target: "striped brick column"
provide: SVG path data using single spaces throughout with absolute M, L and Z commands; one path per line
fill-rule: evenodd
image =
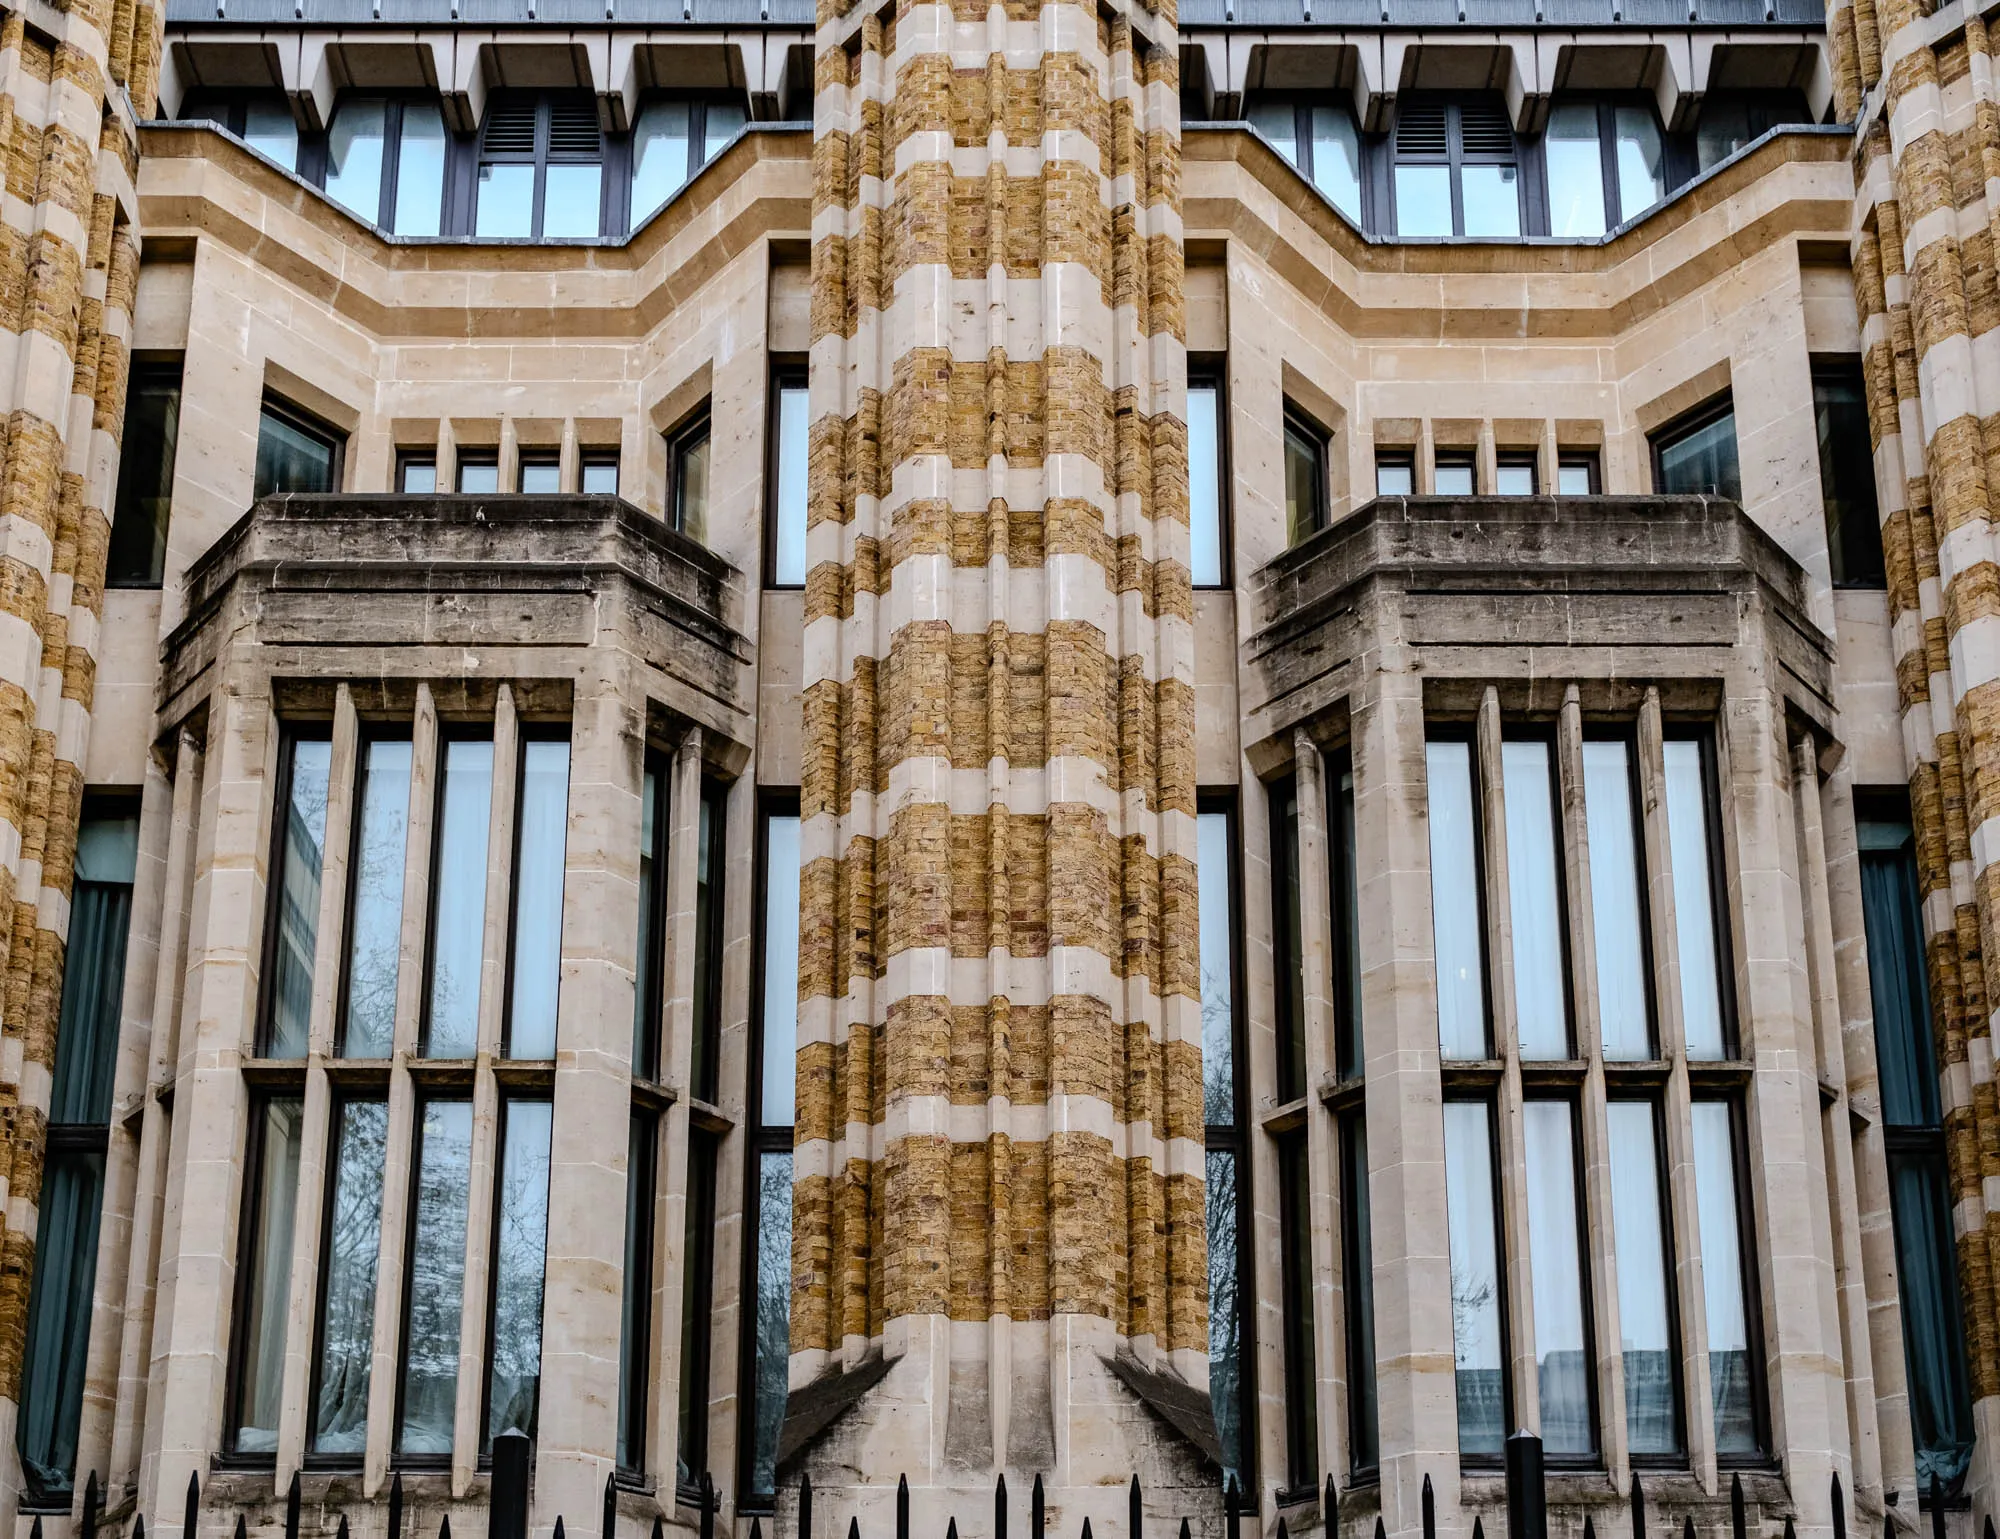
M 792 1345 L 793 1389 L 884 1354 L 893 1367 L 833 1431 L 864 1484 L 990 1490 L 993 1470 L 1042 1471 L 1056 1487 L 1117 1479 L 1136 1467 L 1147 1418 L 1103 1413 L 1129 1393 L 1105 1365 L 1121 1354 L 1206 1390 L 1206 1289 L 1195 869 L 1192 635 L 1188 543 L 1176 35 L 1172 2 L 821 3 L 817 43 L 802 912 Z
M 135 117 L 152 115 L 161 45 L 161 8 L 150 0 L 71 0 L 45 13 L 54 32 L 31 30 L 18 10 L 0 15 L 0 423 L 0 1038 L 0 1112 L 7 1135 L 0 1184 L 0 1522 L 11 1519 L 20 1486 L 14 1438 L 76 834 L 124 395 L 138 258 L 132 186 L 137 167 Z

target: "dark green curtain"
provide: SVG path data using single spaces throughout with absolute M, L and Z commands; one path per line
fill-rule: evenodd
M 78 880 L 74 885 L 69 939 L 59 1017 L 50 1124 L 103 1126 L 110 1114 L 122 997 L 124 962 L 131 906 L 131 886 Z
M 1909 1386 L 1909 1403 L 1920 1491 L 1928 1494 L 1934 1475 L 1947 1492 L 1955 1492 L 1964 1480 L 1973 1446 L 1972 1406 L 1953 1257 L 1950 1211 L 1942 1156 L 1931 1152 L 1902 1152 L 1890 1149 L 1889 1170 Z

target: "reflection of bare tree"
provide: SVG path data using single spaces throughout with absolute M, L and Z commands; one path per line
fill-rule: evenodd
M 356 862 L 352 953 L 347 980 L 346 1056 L 388 1056 L 392 1040 L 400 945 L 400 928 L 405 861 L 410 745 L 402 742 L 382 742 L 369 746 L 360 845 Z
M 761 1492 L 773 1489 L 775 1457 L 787 1396 L 792 1215 L 792 1156 L 789 1152 L 764 1154 L 760 1161 L 756 1318 L 755 1480 Z
M 509 1106 L 507 1146 L 499 1193 L 489 1436 L 516 1426 L 533 1437 L 536 1430 L 549 1187 L 550 1113 L 549 1103 L 525 1102 Z
M 1233 1010 L 1228 973 L 1203 966 L 1201 1001 L 1205 1121 L 1212 1126 L 1234 1123 L 1233 1047 Z
M 1218 1439 L 1224 1452 L 1226 1473 L 1238 1473 L 1241 1412 L 1241 1318 L 1239 1288 L 1238 1225 L 1234 1154 L 1226 1150 L 1209 1150 L 1206 1157 L 1207 1196 L 1206 1225 L 1208 1246 L 1210 1389 Z
M 319 903 L 330 767 L 330 742 L 301 741 L 294 744 L 284 834 L 272 1016 L 269 1050 L 273 1056 L 303 1056 L 305 1051 Z
M 468 1102 L 434 1102 L 425 1108 L 417 1202 L 416 1231 L 412 1259 L 402 1441 L 403 1452 L 447 1454 L 451 1449 L 464 1279 L 464 1254 L 470 1167 L 471 1108 Z
M 360 1452 L 365 1433 L 387 1129 L 386 1102 L 349 1102 L 342 1114 L 335 1193 L 329 1231 L 320 1385 L 315 1420 L 315 1450 L 322 1452 Z
M 1477 1360 L 1486 1357 L 1489 1345 L 1487 1316 L 1494 1303 L 1496 1295 L 1495 1280 L 1490 1276 L 1474 1277 L 1455 1264 L 1452 1268 L 1452 1306 L 1459 1365 L 1463 1368 L 1498 1366 Z

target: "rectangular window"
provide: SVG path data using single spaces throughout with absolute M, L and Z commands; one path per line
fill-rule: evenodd
M 767 556 L 770 587 L 798 587 L 804 584 L 807 570 L 809 423 L 809 399 L 807 375 L 803 367 L 788 365 L 772 371 L 772 433 L 769 522 L 770 540 Z
M 602 229 L 604 145 L 594 102 L 585 95 L 542 98 L 504 98 L 490 103 L 482 126 L 474 222 L 477 236 L 536 240 L 597 237 Z
M 387 102 L 376 98 L 343 100 L 336 109 L 327 136 L 325 170 L 323 188 L 329 198 L 371 225 L 381 223 L 384 184 L 383 176 Z
M 582 459 L 580 489 L 584 495 L 616 496 L 619 492 L 619 456 L 615 450 L 607 451 L 586 451 Z
M 1532 497 L 1538 494 L 1538 474 L 1536 457 L 1531 453 L 1507 453 L 1499 456 L 1496 462 L 1494 490 L 1497 496 Z
M 1568 1017 L 1567 964 L 1557 796 L 1551 741 L 1543 738 L 1508 739 L 1501 745 L 1515 1004 L 1521 1057 L 1532 1060 L 1565 1060 L 1571 1056 Z
M 619 1470 L 636 1474 L 646 1467 L 646 1436 L 650 1381 L 650 1347 L 653 1292 L 652 1267 L 656 1151 L 659 1123 L 651 1113 L 635 1109 L 629 1123 L 625 1239 L 621 1305 L 620 1368 L 616 1462 Z M 693 1301 L 684 1299 L 684 1313 L 691 1310 Z M 691 1224 L 687 1238 L 692 1243 L 694 1236 Z
M 1547 171 L 1550 233 L 1558 237 L 1589 239 L 1606 234 L 1609 209 L 1619 224 L 1632 220 L 1665 197 L 1664 143 L 1657 117 L 1646 104 L 1585 101 L 1561 102 L 1552 108 L 1544 140 L 1544 159 Z
M 1335 992 L 1336 1072 L 1343 1081 L 1361 1075 L 1364 1067 L 1363 1000 L 1359 939 L 1358 857 L 1354 778 L 1350 755 L 1342 752 L 1331 767 L 1333 792 L 1329 809 Z
M 1436 453 L 1434 465 L 1434 495 L 1469 497 L 1477 494 L 1475 457 L 1470 451 L 1452 450 L 1440 450 Z
M 246 1189 L 244 1257 L 237 1292 L 236 1361 L 230 1443 L 237 1454 L 275 1455 L 281 1409 L 285 1335 L 300 1163 L 303 1103 L 295 1094 L 266 1097 L 253 1106 L 245 1168 L 254 1173 Z
M 553 495 L 561 492 L 561 473 L 559 456 L 552 451 L 524 451 L 520 455 L 518 471 L 518 491 L 525 495 Z
M 1656 1106 L 1648 1101 L 1612 1100 L 1607 1105 L 1609 1167 L 1628 1449 L 1634 1458 L 1676 1461 L 1684 1457 L 1680 1412 L 1679 1357 L 1672 1300 L 1673 1272 L 1663 1196 L 1664 1176 Z
M 710 426 L 708 409 L 705 405 L 696 415 L 668 437 L 668 522 L 671 527 L 697 541 L 706 542 L 709 469 Z
M 1197 810 L 1198 917 L 1202 1013 L 1210 1304 L 1209 1319 L 1211 1396 L 1226 1472 L 1247 1489 L 1249 1469 L 1243 1359 L 1242 1303 L 1245 1298 L 1243 1224 L 1238 1185 L 1243 1150 L 1237 1072 L 1236 948 L 1239 922 L 1236 903 L 1236 840 L 1233 796 L 1226 793 L 1203 796 Z
M 457 489 L 459 493 L 469 495 L 495 495 L 499 489 L 499 469 L 497 452 L 487 450 L 466 452 L 460 455 L 457 470 Z
M 1284 441 L 1288 543 L 1295 545 L 1327 525 L 1329 438 L 1321 428 L 1287 405 L 1284 421 Z
M 1252 100 L 1247 115 L 1253 127 L 1355 226 L 1361 223 L 1360 143 L 1353 116 L 1343 105 L 1286 97 L 1260 97 Z
M 434 451 L 398 451 L 396 479 L 396 490 L 404 495 L 430 495 L 438 492 L 437 463 Z
M 1236 1119 L 1235 1033 L 1233 945 L 1235 918 L 1231 879 L 1233 860 L 1231 817 L 1226 808 L 1203 809 L 1197 815 L 1198 894 L 1205 1122 L 1211 1127 L 1229 1127 Z
M 1655 489 L 1660 494 L 1710 495 L 1740 501 L 1742 494 L 1733 408 L 1729 396 L 1684 417 L 1658 432 L 1652 440 Z
M 632 136 L 630 205 L 633 228 L 643 223 L 743 129 L 748 117 L 742 101 L 696 98 L 651 99 L 642 110 Z
M 320 904 L 331 756 L 329 738 L 291 735 L 284 746 L 267 929 L 265 1023 L 259 1056 L 299 1060 L 306 1055 Z
M 266 99 L 250 100 L 242 106 L 240 136 L 248 147 L 276 163 L 289 172 L 296 171 L 298 163 L 299 131 L 289 106 L 283 99 Z
M 409 1255 L 405 1293 L 405 1315 L 396 1446 L 402 1457 L 443 1461 L 452 1451 L 464 1297 L 465 1257 L 471 1165 L 472 1109 L 470 1101 L 433 1099 L 420 1105 Z
M 1642 1061 L 1654 1057 L 1642 868 L 1643 860 L 1632 748 L 1624 738 L 1593 738 L 1583 743 L 1582 751 L 1599 1025 L 1603 1055 L 1609 1061 Z
M 1546 1455 L 1558 1460 L 1590 1461 L 1597 1450 L 1587 1291 L 1582 1231 L 1577 1202 L 1578 1170 L 1573 1107 L 1566 1099 L 1529 1099 L 1523 1108 L 1527 1211 L 1541 1434 Z
M 385 1100 L 357 1099 L 340 1103 L 335 1112 L 335 1143 L 323 1258 L 324 1278 L 319 1310 L 319 1349 L 315 1357 L 310 1449 L 317 1454 L 359 1458 L 364 1450 L 372 1361 L 372 1343 L 387 1147 L 388 1109 Z
M 1522 232 L 1521 188 L 1514 135 L 1503 104 L 1495 98 L 1485 97 L 1459 102 L 1413 100 L 1401 103 L 1392 142 L 1394 164 L 1392 178 L 1396 232 L 1403 237 L 1518 237 Z
M 1427 745 L 1428 816 L 1436 977 L 1441 1054 L 1445 1059 L 1478 1060 L 1489 1057 L 1481 888 L 1472 744 L 1466 739 L 1432 739 Z
M 1444 1107 L 1445 1165 L 1460 1458 L 1476 1462 L 1498 1461 L 1502 1453 L 1507 1424 L 1502 1289 L 1491 1121 L 1488 1105 L 1479 1101 L 1447 1101 Z
M 1710 822 L 1712 772 L 1703 740 L 1677 737 L 1664 743 L 1666 803 L 1685 1045 L 1690 1060 L 1723 1061 L 1733 1052 L 1732 1018 L 1727 1014 L 1722 919 L 1715 902 L 1719 854 Z
M 1226 487 L 1224 452 L 1226 420 L 1223 381 L 1220 368 L 1206 366 L 1190 371 L 1187 393 L 1188 465 L 1190 505 L 1190 571 L 1195 587 L 1221 587 L 1228 581 L 1227 538 L 1224 510 Z
M 718 1097 L 717 1084 L 720 1032 L 722 949 L 722 886 L 726 859 L 727 787 L 717 782 L 704 782 L 699 810 L 695 923 L 695 971 L 692 1000 L 694 1033 L 691 1049 L 690 1078 L 693 1096 L 713 1104 Z
M 716 1141 L 699 1131 L 690 1133 L 688 1157 L 688 1190 L 683 1258 L 683 1298 L 676 1482 L 684 1488 L 696 1487 L 700 1473 L 707 1468 L 710 1357 L 709 1350 L 714 1265 Z M 789 1302 L 787 1297 L 785 1328 L 789 1330 Z M 785 1265 L 789 1268 L 789 1234 Z M 791 1197 L 784 1193 L 787 1213 Z
M 1708 1356 L 1717 1454 L 1724 1460 L 1753 1460 L 1763 1453 L 1759 1411 L 1757 1346 L 1751 1329 L 1754 1316 L 1748 1259 L 1741 1241 L 1743 1177 L 1735 1108 L 1728 1100 L 1696 1100 L 1692 1105 L 1693 1164 L 1708 1340 Z
M 1281 1237 L 1281 1275 L 1284 1333 L 1285 1393 L 1289 1492 L 1315 1494 L 1319 1478 L 1316 1379 L 1316 1349 L 1312 1304 L 1312 1275 L 1308 1148 L 1303 1130 L 1280 1137 L 1276 1145 L 1279 1185 Z
M 514 930 L 511 951 L 506 1057 L 549 1061 L 555 1057 L 561 953 L 570 746 L 567 738 L 528 738 L 521 746 L 513 880 Z
M 501 1165 L 494 1209 L 493 1300 L 488 1345 L 487 1417 L 481 1454 L 489 1453 L 493 1437 L 514 1428 L 536 1437 L 551 1153 L 552 1102 L 514 1098 L 503 1105 Z
M 1376 492 L 1378 496 L 1410 496 L 1415 494 L 1414 456 L 1407 451 L 1386 452 L 1378 451 L 1376 462 Z
M 658 1079 L 660 1035 L 664 982 L 663 964 L 666 941 L 666 881 L 668 850 L 670 763 L 664 756 L 649 750 L 643 770 L 639 859 L 639 929 L 635 975 L 635 1003 L 631 1069 L 636 1078 Z
M 322 493 L 338 491 L 344 436 L 325 422 L 268 395 L 261 408 L 254 478 L 254 498 L 281 493 Z
M 441 231 L 446 164 L 447 140 L 441 111 L 437 102 L 407 101 L 400 104 L 400 125 L 395 163 L 391 231 L 406 236 L 437 236 Z
M 430 948 L 424 1056 L 435 1058 L 470 1058 L 477 1045 L 493 771 L 492 739 L 454 738 L 445 739 L 432 873 Z
M 1815 360 L 1813 382 L 1820 473 L 1832 578 L 1835 587 L 1877 589 L 1887 587 L 1873 463 L 1872 432 L 1860 359 Z
M 1595 453 L 1566 453 L 1559 456 L 1557 493 L 1563 497 L 1596 495 L 1600 492 L 1599 461 Z
M 105 580 L 108 587 L 157 588 L 163 581 L 175 469 L 183 364 L 179 356 L 169 359 L 135 359 L 130 368 L 126 408 Z
M 1280 1104 L 1288 1103 L 1304 1094 L 1305 997 L 1302 964 L 1302 894 L 1298 849 L 1298 814 L 1296 780 L 1288 777 L 1272 784 L 1270 791 L 1271 866 L 1273 883 L 1274 949 L 1277 1028 L 1277 1081 Z
M 1342 1119 L 1340 1126 L 1342 1245 L 1346 1335 L 1349 1448 L 1350 1470 L 1357 1474 L 1372 1472 L 1379 1467 L 1379 1431 L 1373 1300 L 1371 1204 L 1366 1123 L 1358 1110 Z
M 392 1052 L 400 960 L 412 748 L 410 738 L 370 737 L 362 744 L 359 809 L 350 864 L 349 926 L 341 1052 L 347 1058 L 384 1059 Z

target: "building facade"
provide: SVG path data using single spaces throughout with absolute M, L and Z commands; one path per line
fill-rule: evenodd
M 537 1535 L 698 1528 L 793 1534 L 887 1536 L 905 1488 L 917 1530 L 993 1535 L 997 1476 L 1021 1526 L 1038 1476 L 1052 1530 L 1124 1536 L 1135 1474 L 1146 1525 L 1221 1533 L 1229 1482 L 1259 1533 L 1505 1535 L 1504 1439 L 1540 1437 L 1560 1539 L 1744 1530 L 1975 1539 L 2000 1515 L 2000 1117 L 1983 957 L 2000 923 L 2000 288 L 2000 84 L 1981 7 L 1814 0 L 885 0 L 10 0 L 0 8 L 0 637 L 0 1433 L 0 1522 L 45 1533 L 264 1534 L 387 1535 L 489 1532 L 496 1437 L 528 1434 Z

